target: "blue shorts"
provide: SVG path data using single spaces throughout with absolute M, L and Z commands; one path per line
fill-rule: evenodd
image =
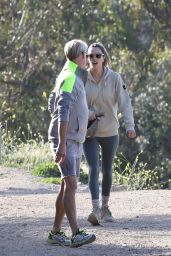
M 67 140 L 66 153 L 66 157 L 63 163 L 58 164 L 59 169 L 61 173 L 61 178 L 63 178 L 69 176 L 74 176 L 72 175 L 79 177 L 80 172 L 80 168 L 81 160 L 83 152 L 83 144 L 81 143 L 76 142 L 72 140 Z M 52 153 L 53 157 L 55 158 L 57 148 L 58 144 L 58 140 L 54 139 L 49 141 L 50 142 L 50 146 Z

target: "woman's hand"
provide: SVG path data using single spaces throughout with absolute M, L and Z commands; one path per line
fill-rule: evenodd
M 128 130 L 127 133 L 126 133 L 128 138 L 135 138 L 136 136 L 136 132 L 133 130 Z

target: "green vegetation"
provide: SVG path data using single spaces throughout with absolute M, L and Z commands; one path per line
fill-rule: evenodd
M 121 154 L 116 159 L 114 166 L 114 184 L 122 184 L 126 185 L 128 189 L 132 190 L 143 189 L 156 189 L 160 188 L 159 180 L 157 171 L 156 169 L 152 170 L 147 169 L 147 164 L 140 161 L 140 156 L 143 152 L 140 152 L 132 164 Z
M 17 141 L 16 134 L 12 136 L 8 131 L 7 134 L 3 133 L 3 160 L 3 164 L 7 166 L 15 167 L 24 168 L 31 170 L 33 175 L 40 177 L 39 180 L 42 182 L 49 183 L 60 184 L 61 181 L 60 176 L 60 172 L 57 166 L 53 160 L 52 160 L 50 151 L 49 144 L 40 140 L 42 139 L 39 135 L 39 139 L 35 140 L 31 139 L 31 138 L 24 143 L 21 140 Z M 128 189 L 149 189 L 166 188 L 170 185 L 168 180 L 168 184 L 164 183 L 160 184 L 158 175 L 157 170 L 151 170 L 147 169 L 147 166 L 148 165 L 139 160 L 142 152 L 137 155 L 132 165 L 122 154 L 116 158 L 114 166 L 113 179 L 114 185 L 119 185 L 123 184 L 127 186 Z M 81 183 L 86 184 L 88 183 L 88 179 L 87 168 L 85 161 L 80 170 L 80 177 L 79 179 Z
M 143 151 L 141 162 L 145 168 L 141 173 L 141 178 L 137 176 L 137 168 L 134 173 L 135 177 L 130 180 L 142 180 L 138 186 L 147 186 L 145 180 L 147 175 L 152 175 L 152 188 L 155 183 L 156 171 L 159 183 L 163 184 L 163 188 L 168 187 L 171 179 L 171 103 L 171 36 L 171 5 L 169 0 L 156 1 L 150 0 L 113 0 L 107 2 L 103 0 L 93 1 L 62 0 L 58 1 L 51 0 L 43 1 L 8 1 L 2 0 L 0 6 L 0 30 L 1 34 L 0 41 L 0 123 L 3 129 L 3 154 L 2 159 L 4 163 L 30 169 L 42 163 L 47 163 L 51 161 L 51 157 L 47 140 L 47 134 L 50 118 L 47 108 L 47 98 L 54 85 L 55 80 L 65 61 L 63 47 L 68 40 L 75 38 L 81 38 L 89 44 L 95 41 L 101 41 L 107 48 L 111 56 L 113 69 L 122 74 L 131 97 L 134 110 L 137 138 L 131 141 L 125 137 L 125 128 L 121 119 L 119 151 L 123 153 L 130 165 L 126 170 L 124 159 L 120 171 L 117 168 L 118 175 L 124 174 L 130 176 L 134 161 L 139 152 Z
M 52 161 L 48 163 L 42 163 L 38 165 L 36 165 L 33 169 L 32 174 L 33 172 L 33 175 L 45 177 L 57 177 L 59 178 L 61 176 L 57 166 L 55 163 L 55 162 Z
M 52 161 L 48 163 L 42 163 L 38 165 L 35 166 L 32 171 L 33 175 L 38 176 L 44 177 L 43 178 L 39 180 L 42 181 L 46 183 L 49 183 L 60 184 L 61 180 L 61 175 L 59 170 L 55 162 Z M 86 184 L 88 183 L 88 176 L 86 172 L 85 173 L 83 169 L 80 170 L 80 175 L 79 180 L 81 183 Z
M 80 175 L 79 180 L 81 183 L 86 184 L 88 183 L 88 175 L 86 171 L 86 170 L 81 169 L 80 171 Z
M 48 183 L 53 184 L 51 183 L 56 184 L 60 184 L 61 183 L 61 179 L 56 177 L 45 177 L 47 178 L 43 177 L 45 178 L 40 178 L 39 181 L 44 183 Z
M 33 175 L 40 177 L 42 178 L 38 179 L 43 182 L 48 183 L 60 184 L 61 180 L 61 175 L 59 170 L 52 158 L 50 150 L 49 143 L 44 143 L 43 139 L 40 135 L 35 139 L 32 138 L 32 133 L 29 126 L 27 134 L 22 133 L 25 139 L 25 142 L 23 142 L 19 139 L 17 139 L 17 132 L 12 135 L 10 131 L 2 129 L 2 140 L 3 144 L 2 153 L 3 165 L 13 167 L 23 168 L 31 170 Z M 88 175 L 82 168 L 80 171 L 80 182 L 84 184 L 88 183 Z
M 9 166 L 16 167 L 25 168 L 30 170 L 37 165 L 51 160 L 52 158 L 51 153 L 49 149 L 49 144 L 44 142 L 43 138 L 39 135 L 35 139 L 30 135 L 32 134 L 29 127 L 29 129 L 26 136 L 23 132 L 22 134 L 25 139 L 24 143 L 17 135 L 17 132 L 11 133 L 12 132 L 5 129 L 2 130 L 2 156 L 3 164 Z

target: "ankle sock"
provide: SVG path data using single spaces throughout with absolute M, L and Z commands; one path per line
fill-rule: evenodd
M 110 196 L 102 196 L 102 209 L 104 207 L 108 207 L 109 197 Z
M 93 201 L 92 199 L 92 203 L 93 211 L 94 211 L 98 210 L 100 207 L 99 199 L 94 199 Z

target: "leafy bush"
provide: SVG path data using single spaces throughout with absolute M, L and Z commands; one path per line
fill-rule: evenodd
M 45 177 L 61 177 L 60 171 L 59 170 L 55 162 L 51 161 L 52 162 L 42 163 L 34 167 L 32 171 L 33 175 Z
M 26 143 L 22 142 L 18 136 L 18 131 L 12 134 L 8 130 L 3 130 L 2 137 L 3 146 L 2 151 L 2 155 L 3 165 L 30 169 L 34 175 L 44 177 L 44 182 L 59 184 L 60 182 L 60 172 L 56 164 L 52 160 L 51 153 L 49 148 L 49 144 L 44 142 L 41 136 L 37 136 L 37 138 L 33 140 L 32 134 L 30 130 L 28 130 L 28 135 L 26 139 Z M 148 189 L 165 188 L 170 186 L 169 181 L 160 184 L 159 179 L 158 173 L 156 168 L 152 169 L 147 168 L 147 163 L 145 163 L 139 159 L 143 152 L 140 152 L 137 156 L 132 165 L 130 161 L 128 161 L 121 153 L 120 157 L 117 157 L 114 166 L 114 184 L 124 184 L 130 189 Z M 82 164 L 79 181 L 87 185 L 88 181 L 88 175 L 84 169 Z
M 33 169 L 32 174 L 33 172 L 33 175 L 45 177 L 47 178 L 42 179 L 40 180 L 47 183 L 51 183 L 60 184 L 60 181 L 62 180 L 59 179 L 61 176 L 60 172 L 57 166 L 54 162 L 51 162 L 47 163 L 43 163 L 38 165 L 34 168 Z M 87 184 L 88 182 L 88 176 L 81 168 L 80 173 L 79 181 L 82 182 L 80 183 Z
M 83 169 L 80 169 L 80 174 L 79 181 L 84 184 L 87 184 L 88 182 L 88 174 L 86 172 L 85 173 Z
M 47 177 L 49 178 L 44 178 L 40 179 L 40 181 L 45 183 L 49 183 L 52 184 L 50 183 L 56 184 L 60 184 L 61 183 L 61 179 L 58 177 Z
M 155 189 L 159 188 L 159 181 L 158 174 L 156 170 L 157 169 L 151 170 L 147 169 L 147 163 L 142 163 L 144 162 L 139 161 L 139 158 L 142 153 L 141 151 L 137 156 L 132 164 L 129 162 L 127 160 L 123 155 L 121 152 L 120 157 L 117 157 L 115 161 L 114 168 L 114 183 L 117 184 L 122 184 L 126 185 L 128 189 L 134 190 L 145 189 Z
M 21 133 L 21 129 L 12 133 L 6 127 L 2 129 L 2 161 L 3 165 L 7 166 L 23 168 L 29 169 L 29 170 L 33 168 L 37 165 L 44 162 L 49 162 L 52 158 L 50 150 L 49 145 L 48 143 L 45 143 L 42 137 L 39 133 L 35 139 L 34 136 L 31 131 L 29 125 L 28 128 L 27 137 L 22 131 Z M 21 135 L 25 138 L 25 142 L 23 142 L 20 137 Z

